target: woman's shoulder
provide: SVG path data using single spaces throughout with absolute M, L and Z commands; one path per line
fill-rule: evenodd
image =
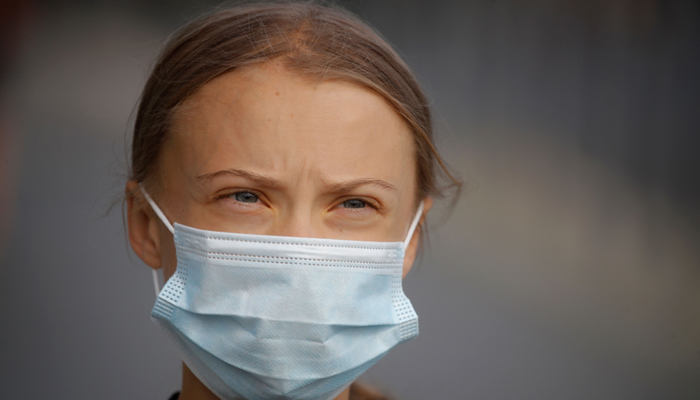
M 170 400 L 178 400 L 180 392 L 177 392 L 173 394 L 169 399 Z

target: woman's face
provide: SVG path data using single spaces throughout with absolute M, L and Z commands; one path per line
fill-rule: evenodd
M 211 81 L 186 101 L 176 112 L 171 132 L 163 147 L 159 161 L 155 188 L 150 188 L 154 198 L 171 222 L 206 230 L 271 235 L 377 241 L 403 241 L 415 211 L 416 179 L 416 161 L 412 136 L 405 122 L 383 98 L 358 85 L 341 81 L 311 81 L 288 72 L 275 64 L 265 64 L 236 70 Z M 152 268 L 165 267 L 166 278 L 175 271 L 175 253 L 171 235 L 142 201 L 135 202 L 130 199 L 128 216 L 131 246 Z M 418 235 L 414 239 L 407 252 L 404 275 L 413 262 Z M 135 189 L 137 182 L 129 181 L 127 190 Z

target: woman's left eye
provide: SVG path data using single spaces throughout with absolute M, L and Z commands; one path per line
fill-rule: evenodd
M 367 204 L 366 202 L 358 199 L 349 199 L 351 200 L 347 200 L 342 203 L 341 202 L 341 207 L 354 209 L 365 208 Z
M 233 197 L 237 201 L 244 203 L 255 203 L 259 200 L 258 196 L 250 192 L 237 192 L 239 193 L 235 193 Z

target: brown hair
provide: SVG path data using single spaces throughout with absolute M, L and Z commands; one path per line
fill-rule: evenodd
M 219 10 L 190 22 L 170 39 L 161 53 L 143 91 L 136 118 L 131 151 L 130 179 L 142 182 L 155 174 L 161 149 L 178 106 L 206 83 L 223 74 L 244 66 L 275 60 L 288 70 L 313 79 L 339 79 L 363 85 L 386 99 L 403 118 L 412 131 L 417 151 L 417 201 L 427 196 L 442 196 L 444 186 L 459 189 L 461 183 L 451 175 L 434 146 L 431 114 L 427 99 L 410 69 L 380 35 L 352 14 L 343 10 L 305 2 L 276 2 L 244 5 Z M 440 185 L 439 180 L 445 180 L 448 185 Z

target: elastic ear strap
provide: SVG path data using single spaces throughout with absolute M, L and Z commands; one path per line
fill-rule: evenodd
M 157 273 L 156 269 L 152 269 L 152 274 L 154 286 L 156 297 L 158 297 L 160 290 L 159 286 Z
M 421 219 L 424 207 L 424 203 L 425 202 L 421 201 L 418 208 L 417 212 L 410 226 L 406 237 L 404 243 L 404 249 L 407 248 L 411 240 L 420 220 Z
M 154 201 L 152 199 L 143 186 L 139 184 L 140 190 L 156 214 L 160 218 L 163 223 L 168 229 L 170 232 L 174 234 L 174 229 L 173 227 L 164 214 Z
M 153 200 L 142 185 L 139 184 L 139 188 L 142 193 L 147 201 L 150 205 L 156 214 L 171 233 L 174 233 L 174 229 L 162 211 Z M 158 297 L 160 290 L 157 273 L 156 269 L 152 269 L 152 275 L 155 293 L 157 298 Z

